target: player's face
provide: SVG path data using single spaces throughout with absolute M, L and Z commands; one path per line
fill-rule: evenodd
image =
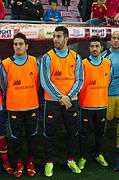
M 100 43 L 101 42 L 95 41 L 94 42 L 90 42 L 90 44 L 89 49 L 92 56 L 96 58 L 100 57 L 101 53 L 101 52 L 103 49 L 103 48 Z
M 117 31 L 113 33 L 111 38 L 112 48 L 113 49 L 118 51 L 119 49 L 119 31 Z
M 57 7 L 56 3 L 52 2 L 51 5 L 51 9 L 54 11 L 56 11 Z
M 53 35 L 53 40 L 55 48 L 60 49 L 58 50 L 62 50 L 66 49 L 67 45 L 68 38 L 66 37 L 64 37 L 63 31 L 55 31 Z
M 26 54 L 26 52 L 28 48 L 28 43 L 26 46 L 24 39 L 20 38 L 15 38 L 13 42 L 13 46 L 15 54 L 19 57 L 24 57 Z

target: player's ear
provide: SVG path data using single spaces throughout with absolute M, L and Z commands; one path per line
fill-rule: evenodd
M 66 41 L 70 40 L 69 39 L 69 37 L 65 37 Z
M 101 48 L 101 51 L 103 51 L 104 47 L 103 45 Z
M 28 50 L 28 46 L 29 47 L 27 43 L 26 48 L 26 50 Z

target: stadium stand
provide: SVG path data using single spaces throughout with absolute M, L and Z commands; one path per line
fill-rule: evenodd
M 65 6 L 62 6 L 62 1 L 60 0 L 58 0 L 58 8 L 56 9 L 60 10 L 61 14 L 63 17 L 63 21 L 68 22 L 80 22 L 81 20 L 81 18 L 79 14 L 77 6 L 78 2 L 77 0 L 71 0 L 70 5 L 67 9 L 67 6 L 63 7 Z M 51 7 L 48 2 L 48 0 L 41 0 L 42 6 L 43 4 L 44 11 L 45 11 L 51 8 Z M 6 10 L 6 15 L 4 19 L 7 20 L 11 19 L 10 18 L 11 13 L 11 9 L 10 4 L 9 6 Z
M 10 5 L 7 9 L 6 7 L 6 14 L 4 18 L 5 20 L 9 20 L 11 15 L 11 8 Z

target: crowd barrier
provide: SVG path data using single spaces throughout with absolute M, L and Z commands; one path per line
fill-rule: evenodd
M 89 40 L 92 35 L 99 35 L 102 39 L 106 40 L 110 40 L 111 34 L 114 30 L 115 31 L 119 30 L 119 27 L 117 26 L 87 26 L 86 23 L 80 22 L 75 23 L 71 22 L 65 23 L 67 22 L 57 23 L 45 23 L 42 21 L 34 21 L 12 20 L 0 20 L 0 40 L 8 40 L 13 39 L 14 35 L 19 32 L 21 32 L 25 34 L 29 40 L 36 41 L 51 41 L 54 30 L 57 26 L 62 25 L 67 27 L 69 31 L 69 41 L 79 40 L 77 41 L 84 40 Z

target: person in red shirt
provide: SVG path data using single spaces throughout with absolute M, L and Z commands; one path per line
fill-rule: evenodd
M 2 0 L 0 0 L 0 13 L 1 11 L 0 15 L 0 19 L 3 19 L 6 13 L 6 11 L 3 3 Z
M 107 16 L 109 20 L 109 23 L 112 24 L 117 24 L 115 23 L 119 21 L 119 1 L 117 0 L 107 0 L 105 4 L 107 8 Z
M 117 14 L 118 12 L 117 13 L 118 9 L 118 1 L 116 0 L 107 0 L 105 4 L 107 8 L 107 13 L 106 13 L 109 18 L 116 12 Z
M 108 18 L 106 14 L 107 9 L 105 5 L 104 4 L 104 0 L 97 0 L 97 2 L 95 2 L 92 4 L 91 11 L 91 15 L 90 20 L 86 21 L 87 23 L 88 24 L 93 25 L 97 25 L 101 24 L 105 16 L 106 22 L 106 24 L 109 25 L 108 22 Z

